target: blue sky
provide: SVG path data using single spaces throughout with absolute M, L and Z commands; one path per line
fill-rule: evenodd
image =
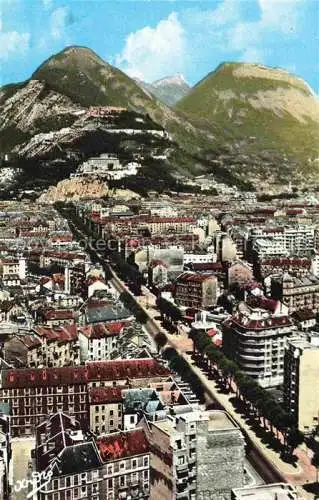
M 0 0 L 1 17 L 0 30 L 0 75 L 2 84 L 24 80 L 48 57 L 69 45 L 83 45 L 91 48 L 107 61 L 117 66 L 132 76 L 139 77 L 149 82 L 171 74 L 182 73 L 190 84 L 194 84 L 224 61 L 246 61 L 284 68 L 304 78 L 318 92 L 319 56 L 319 0 L 208 0 L 204 1 L 152 0 Z

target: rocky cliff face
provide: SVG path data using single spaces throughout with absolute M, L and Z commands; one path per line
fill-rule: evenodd
M 111 193 L 114 196 L 126 200 L 138 197 L 138 195 L 128 190 L 119 189 L 110 191 L 106 183 L 104 183 L 99 180 L 89 180 L 86 178 L 80 178 L 66 179 L 61 181 L 55 186 L 49 187 L 38 199 L 38 203 L 48 204 L 52 204 L 58 201 L 77 200 L 97 198 L 101 198 Z

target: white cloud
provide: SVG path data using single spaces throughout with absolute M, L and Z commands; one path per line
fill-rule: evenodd
M 235 22 L 240 18 L 240 13 L 239 4 L 238 0 L 223 0 L 215 9 L 203 10 L 196 8 L 192 8 L 188 9 L 185 13 L 184 18 L 188 23 L 195 24 L 200 24 L 209 27 L 225 26 Z
M 24 53 L 29 48 L 30 38 L 30 33 L 26 32 L 24 33 L 20 33 L 16 31 L 2 31 L 2 23 L 0 18 L 0 59 L 6 60 L 15 53 Z
M 253 48 L 248 48 L 242 53 L 241 57 L 241 61 L 246 62 L 254 63 L 258 63 L 260 64 L 265 62 L 265 55 L 263 50 L 256 48 L 251 47 Z
M 154 29 L 148 26 L 128 35 L 123 51 L 115 57 L 115 63 L 131 76 L 150 82 L 165 75 L 183 71 L 185 60 L 185 46 L 184 31 L 177 14 L 173 12 L 165 19 L 160 21 Z
M 42 0 L 43 7 L 46 9 L 48 9 L 52 8 L 53 4 L 53 0 Z
M 63 38 L 67 22 L 68 16 L 68 11 L 66 7 L 60 7 L 53 11 L 53 12 L 51 16 L 51 36 L 54 40 L 58 40 L 62 38 Z
M 241 51 L 253 53 L 254 49 L 257 52 L 261 50 L 266 41 L 271 41 L 271 37 L 279 35 L 290 36 L 294 36 L 298 28 L 298 15 L 300 12 L 300 4 L 303 0 L 259 0 L 259 6 L 261 11 L 261 15 L 259 21 L 247 22 L 239 22 L 232 28 L 229 39 L 231 48 L 236 48 Z

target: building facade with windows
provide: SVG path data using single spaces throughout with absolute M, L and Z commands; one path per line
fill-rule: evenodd
M 274 277 L 271 281 L 271 295 L 279 300 L 287 306 L 290 314 L 296 311 L 304 309 L 308 309 L 314 312 L 319 312 L 319 279 L 311 274 L 306 275 L 300 278 L 295 277 L 287 273 L 286 273 L 278 277 Z
M 131 359 L 129 360 L 114 360 L 88 363 L 77 367 L 62 367 L 56 368 L 3 370 L 1 374 L 0 400 L 10 405 L 12 411 L 11 426 L 13 436 L 34 434 L 35 427 L 50 415 L 58 411 L 67 412 L 78 420 L 84 428 L 89 428 L 89 416 L 88 393 L 90 388 L 95 387 L 129 386 L 136 387 L 144 387 L 152 381 L 165 382 L 170 378 L 170 371 L 154 359 Z
M 274 312 L 256 307 L 257 308 L 249 307 L 247 304 L 241 303 L 236 313 L 230 318 L 225 321 L 223 325 L 223 347 L 226 355 L 238 363 L 242 371 L 256 380 L 264 387 L 268 387 L 277 386 L 283 383 L 284 375 L 284 356 L 287 346 L 289 337 L 296 331 L 296 327 L 289 316 L 279 311 Z
M 186 410 L 156 422 L 142 422 L 150 445 L 151 474 L 151 486 L 152 498 L 161 498 L 167 500 L 194 500 L 198 498 L 230 499 L 232 488 L 244 486 L 244 473 L 245 445 L 244 438 L 239 428 L 227 413 L 222 411 L 206 411 L 196 410 L 191 412 Z
M 59 412 L 38 426 L 36 432 L 36 446 L 34 452 L 34 465 L 37 472 L 50 478 L 40 489 L 38 496 L 39 500 L 116 500 L 127 498 L 150 499 L 150 471 L 149 448 L 144 431 L 140 428 L 130 432 L 122 432 L 104 436 L 96 439 L 81 429 L 79 422 L 64 413 Z
M 294 417 L 299 430 L 307 435 L 318 428 L 319 422 L 319 333 L 312 335 L 311 333 L 306 337 L 296 338 L 289 341 L 285 358 L 284 395 L 284 400 L 287 411 Z
M 216 305 L 219 291 L 218 280 L 214 274 L 210 273 L 199 273 L 188 271 L 177 277 L 175 284 L 175 299 L 177 304 L 181 306 L 200 309 L 214 306 Z

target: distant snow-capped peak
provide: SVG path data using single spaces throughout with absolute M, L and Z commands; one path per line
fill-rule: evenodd
M 170 85 L 188 85 L 183 75 L 179 73 L 178 74 L 171 76 L 166 77 L 162 79 L 157 80 L 151 84 L 155 87 Z

